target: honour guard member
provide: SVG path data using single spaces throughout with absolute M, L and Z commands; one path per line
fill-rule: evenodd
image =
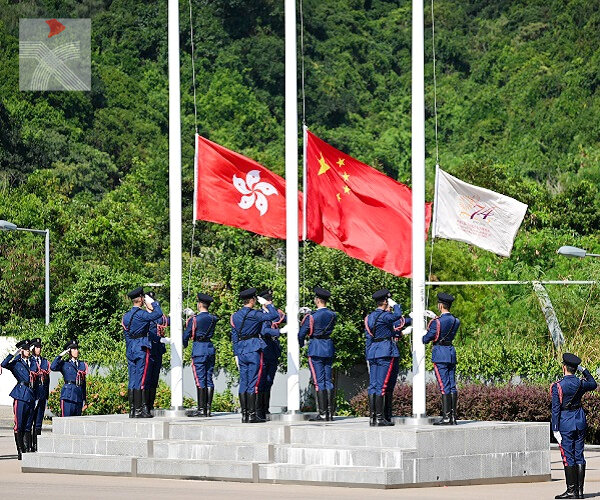
M 166 344 L 170 344 L 170 339 L 165 336 L 165 330 L 171 324 L 169 319 L 164 313 L 159 319 L 151 322 L 148 336 L 151 342 L 150 357 L 150 363 L 144 384 L 148 392 L 148 411 L 153 412 L 156 395 L 156 392 L 159 381 L 163 355 L 166 353 Z M 153 312 L 152 305 L 146 304 L 146 309 L 149 313 Z M 152 299 L 155 299 L 155 292 L 147 292 Z
M 64 351 L 59 354 L 53 361 L 51 365 L 51 370 L 63 373 L 64 383 L 60 396 L 61 406 L 61 412 L 63 417 L 72 416 L 81 416 L 86 399 L 86 376 L 88 372 L 88 368 L 87 364 L 79 359 L 79 347 L 76 340 L 71 340 L 65 344 Z M 66 361 L 62 359 L 68 353 L 70 358 Z
M 35 400 L 34 410 L 31 415 L 32 427 L 31 435 L 32 451 L 37 451 L 37 436 L 41 435 L 43 419 L 49 394 L 50 378 L 50 362 L 41 355 L 42 343 L 40 338 L 36 338 L 31 340 L 31 354 L 30 361 L 31 371 L 35 371 L 35 377 L 33 381 L 33 389 Z
M 187 347 L 189 340 L 193 341 L 192 354 L 192 369 L 197 389 L 197 411 L 190 412 L 187 416 L 196 417 L 210 417 L 214 390 L 213 374 L 216 354 L 215 348 L 211 340 L 213 336 L 218 317 L 208 312 L 210 305 L 214 299 L 209 295 L 202 293 L 197 293 L 197 306 L 199 313 L 188 319 L 183 335 L 183 348 Z
M 437 296 L 440 316 L 435 318 L 429 323 L 427 332 L 422 339 L 424 344 L 433 342 L 432 359 L 437 380 L 440 388 L 442 399 L 442 418 L 432 425 L 456 425 L 457 392 L 455 376 L 456 364 L 456 352 L 452 343 L 460 326 L 460 320 L 450 313 L 451 306 L 455 298 L 451 295 L 440 291 Z
M 261 401 L 258 397 L 260 382 L 264 372 L 264 366 L 263 349 L 267 346 L 260 336 L 262 325 L 265 321 L 274 321 L 280 316 L 272 303 L 261 297 L 258 297 L 259 302 L 264 310 L 260 311 L 254 309 L 257 300 L 257 288 L 251 288 L 242 291 L 239 296 L 244 301 L 244 306 L 232 315 L 230 321 L 232 328 L 231 335 L 234 353 L 237 357 L 240 372 L 239 393 L 243 423 L 253 423 L 266 421 L 257 417 L 257 411 L 262 414 Z
M 280 329 L 281 323 L 286 321 L 286 315 L 281 309 L 277 310 L 279 317 L 274 321 L 268 321 L 263 323 L 261 332 L 261 336 L 267 346 L 263 349 L 264 367 L 264 377 L 261 377 L 262 381 L 262 386 L 259 391 L 259 398 L 263 398 L 260 406 L 264 413 L 258 414 L 259 418 L 265 418 L 269 413 L 271 391 L 278 366 L 280 356 L 282 351 L 279 339 L 280 334 L 286 332 L 285 327 Z M 272 292 L 268 290 L 264 290 L 257 295 L 268 301 L 272 301 Z
M 332 366 L 335 353 L 334 344 L 331 336 L 337 320 L 337 314 L 326 306 L 331 296 L 330 291 L 320 287 L 316 287 L 312 290 L 315 294 L 314 301 L 317 309 L 305 315 L 300 326 L 298 337 L 300 348 L 304 345 L 306 339 L 309 338 L 308 355 L 308 361 L 314 384 L 317 398 L 317 415 L 309 420 L 313 421 L 333 421 L 335 410 L 335 393 L 332 378 Z
M 558 499 L 573 498 L 584 498 L 583 490 L 584 486 L 586 464 L 583 453 L 587 425 L 585 412 L 582 407 L 581 400 L 584 393 L 596 389 L 597 383 L 589 371 L 581 365 L 581 359 L 573 354 L 569 353 L 563 353 L 563 378 L 551 385 L 552 407 L 551 427 L 561 452 L 564 467 L 567 489 L 563 494 L 554 497 Z M 582 373 L 583 379 L 575 375 L 578 370 Z
M 392 395 L 398 373 L 398 365 L 399 351 L 395 340 L 398 336 L 395 326 L 400 328 L 404 326 L 401 306 L 391 298 L 391 293 L 386 289 L 381 289 L 371 295 L 377 306 L 375 310 L 365 317 L 366 358 L 369 365 L 370 384 L 368 390 L 371 426 L 392 426 Z M 392 311 L 387 310 L 392 307 Z
M 29 451 L 31 438 L 31 429 L 27 427 L 28 422 L 31 423 L 30 415 L 33 411 L 35 402 L 35 398 L 32 388 L 32 381 L 35 375 L 31 372 L 29 359 L 30 355 L 30 346 L 28 340 L 21 340 L 16 345 L 17 349 L 14 354 L 9 354 L 2 362 L 0 366 L 10 371 L 18 382 L 9 395 L 14 399 L 13 407 L 14 413 L 14 434 L 18 455 L 18 460 L 22 460 L 22 453 Z
M 163 315 L 160 305 L 148 295 L 144 295 L 143 287 L 138 287 L 127 294 L 133 304 L 132 308 L 123 316 L 122 323 L 126 344 L 126 354 L 128 362 L 129 381 L 128 390 L 128 396 L 130 407 L 129 418 L 153 418 L 149 410 L 149 393 L 145 385 L 150 362 L 151 344 L 149 333 L 151 322 L 159 320 Z M 141 306 L 144 302 L 152 308 L 152 312 L 144 311 Z

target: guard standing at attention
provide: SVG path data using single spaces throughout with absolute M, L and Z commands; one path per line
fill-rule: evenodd
M 589 371 L 581 365 L 581 359 L 572 353 L 563 353 L 563 371 L 564 377 L 551 385 L 552 409 L 551 426 L 561 452 L 564 467 L 567 489 L 563 494 L 554 497 L 558 499 L 573 498 L 584 498 L 584 485 L 586 465 L 583 453 L 587 425 L 585 412 L 582 406 L 581 400 L 584 393 L 596 389 L 597 383 Z M 575 375 L 577 371 L 581 372 L 584 378 L 580 378 Z
M 400 326 L 403 318 L 401 306 L 391 298 L 391 293 L 386 289 L 381 289 L 371 295 L 377 306 L 375 310 L 365 317 L 364 323 L 365 327 L 366 359 L 369 364 L 369 373 L 370 381 L 368 393 L 371 426 L 392 426 L 392 395 L 398 373 L 398 364 L 399 352 L 395 339 L 399 336 L 394 325 Z M 392 311 L 387 310 L 391 307 Z
M 306 339 L 309 338 L 308 355 L 308 361 L 315 388 L 318 414 L 309 420 L 314 421 L 333 421 L 335 410 L 335 393 L 332 378 L 332 366 L 335 353 L 334 344 L 331 336 L 337 320 L 337 314 L 326 306 L 332 292 L 318 286 L 313 289 L 315 294 L 314 301 L 317 309 L 305 315 L 300 326 L 298 337 L 300 348 L 304 345 Z
M 264 322 L 261 331 L 261 336 L 267 346 L 263 349 L 264 367 L 264 375 L 261 379 L 261 387 L 259 390 L 259 398 L 263 398 L 260 405 L 261 410 L 264 410 L 264 414 L 261 412 L 258 416 L 265 419 L 269 413 L 271 391 L 273 384 L 282 350 L 279 340 L 280 335 L 288 330 L 284 327 L 280 329 L 281 323 L 286 322 L 286 315 L 281 309 L 277 310 L 279 316 L 276 320 Z M 272 292 L 268 290 L 264 290 L 257 295 L 268 301 L 272 301 Z
M 460 326 L 460 320 L 451 314 L 450 309 L 455 297 L 447 293 L 441 292 L 437 296 L 438 302 L 437 306 L 441 314 L 429 323 L 427 332 L 422 339 L 423 344 L 433 342 L 432 359 L 437 380 L 440 388 L 442 399 L 442 418 L 432 425 L 456 425 L 457 392 L 455 374 L 457 360 L 455 348 L 452 343 Z
M 233 344 L 233 351 L 238 361 L 240 374 L 239 387 L 239 394 L 243 423 L 253 423 L 266 421 L 257 417 L 257 411 L 262 414 L 263 410 L 260 406 L 262 402 L 258 397 L 259 387 L 264 368 L 263 349 L 267 346 L 260 336 L 263 322 L 275 320 L 280 316 L 271 302 L 261 297 L 257 297 L 257 291 L 255 287 L 241 291 L 239 296 L 245 305 L 231 316 L 230 323 L 232 328 L 231 337 Z M 260 311 L 254 309 L 257 299 L 264 310 Z
M 31 340 L 31 352 L 30 363 L 31 371 L 35 371 L 35 377 L 33 381 L 33 389 L 35 400 L 35 405 L 31 417 L 32 422 L 31 431 L 31 451 L 37 452 L 37 436 L 41 435 L 43 419 L 49 394 L 50 378 L 50 362 L 41 355 L 42 345 L 41 338 L 36 338 Z
M 79 346 L 76 340 L 72 340 L 67 342 L 62 353 L 55 357 L 51 365 L 51 370 L 61 372 L 64 379 L 64 384 L 60 394 L 61 408 L 61 413 L 63 417 L 74 416 L 81 416 L 86 399 L 86 376 L 88 372 L 88 368 L 87 364 L 79 359 Z M 69 359 L 65 361 L 61 358 L 69 353 Z
M 133 304 L 132 308 L 123 316 L 122 323 L 126 344 L 126 354 L 128 362 L 129 381 L 128 388 L 128 396 L 130 407 L 129 418 L 153 418 L 149 410 L 149 393 L 145 385 L 150 362 L 151 344 L 149 333 L 151 322 L 159 320 L 163 315 L 160 305 L 148 295 L 144 295 L 143 287 L 138 287 L 127 294 Z M 144 311 L 141 306 L 145 303 L 152 308 L 152 312 Z
M 30 447 L 31 429 L 27 429 L 27 422 L 31 422 L 30 415 L 33 411 L 35 402 L 35 398 L 32 388 L 32 382 L 34 375 L 31 371 L 29 359 L 30 355 L 30 344 L 28 340 L 21 340 L 16 345 L 17 351 L 13 354 L 9 354 L 2 362 L 0 366 L 10 371 L 18 382 L 9 395 L 14 399 L 13 407 L 14 415 L 14 434 L 18 455 L 18 460 L 22 460 L 22 453 L 26 453 Z
M 170 338 L 165 337 L 165 330 L 171 324 L 169 319 L 164 313 L 160 319 L 150 322 L 148 337 L 151 343 L 150 356 L 150 362 L 144 385 L 147 389 L 148 393 L 148 411 L 152 412 L 154 409 L 154 405 L 156 397 L 156 393 L 160 377 L 160 371 L 162 367 L 162 360 L 163 356 L 166 352 L 166 344 L 170 344 Z M 152 305 L 146 303 L 146 309 L 149 313 L 153 312 Z M 155 300 L 155 292 L 148 292 L 148 296 Z
M 199 313 L 188 319 L 183 335 L 183 347 L 186 348 L 190 339 L 193 343 L 192 352 L 192 369 L 197 389 L 197 411 L 190 412 L 187 416 L 196 417 L 210 417 L 214 390 L 213 374 L 215 363 L 216 350 L 211 340 L 213 336 L 218 317 L 208 312 L 210 305 L 214 299 L 209 295 L 202 293 L 197 293 L 197 306 Z

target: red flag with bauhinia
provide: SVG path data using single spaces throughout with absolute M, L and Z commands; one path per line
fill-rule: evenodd
M 310 240 L 322 245 L 341 250 L 349 255 L 398 276 L 410 277 L 412 261 L 412 194 L 409 188 L 371 167 L 345 154 L 308 132 L 307 143 L 307 235 Z M 426 235 L 431 219 L 431 203 L 426 203 L 426 210 Z
M 214 222 L 247 230 L 266 236 L 286 239 L 286 205 L 285 180 L 258 163 L 250 159 L 197 135 L 196 142 L 194 219 Z M 301 207 L 301 193 L 297 201 Z

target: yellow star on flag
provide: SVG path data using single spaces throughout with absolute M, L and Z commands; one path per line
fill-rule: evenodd
M 347 194 L 352 190 L 348 187 L 350 186 L 345 185 L 343 188 L 344 192 Z
M 321 156 L 318 161 L 320 168 L 318 172 L 318 176 L 324 174 L 328 169 L 329 171 L 330 167 L 326 162 L 324 158 L 322 153 L 321 152 Z
M 344 166 L 345 160 L 341 158 L 339 158 L 337 162 L 336 162 L 339 167 L 342 168 L 340 167 Z
M 345 182 L 347 182 L 349 177 L 351 176 L 346 172 L 345 171 L 342 175 L 343 178 Z
M 341 196 L 339 192 L 338 194 L 337 192 L 336 197 L 339 203 L 340 201 L 341 203 Z

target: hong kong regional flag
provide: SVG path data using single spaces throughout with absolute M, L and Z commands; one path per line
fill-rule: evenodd
M 194 219 L 214 222 L 247 230 L 266 236 L 285 239 L 286 235 L 286 213 L 285 180 L 258 163 L 250 159 L 197 135 L 196 140 Z
M 367 165 L 345 154 L 308 132 L 307 143 L 307 237 L 318 244 L 341 250 L 349 255 L 395 275 L 407 277 L 411 275 L 412 194 L 409 188 Z M 431 219 L 431 203 L 426 205 L 426 233 Z

